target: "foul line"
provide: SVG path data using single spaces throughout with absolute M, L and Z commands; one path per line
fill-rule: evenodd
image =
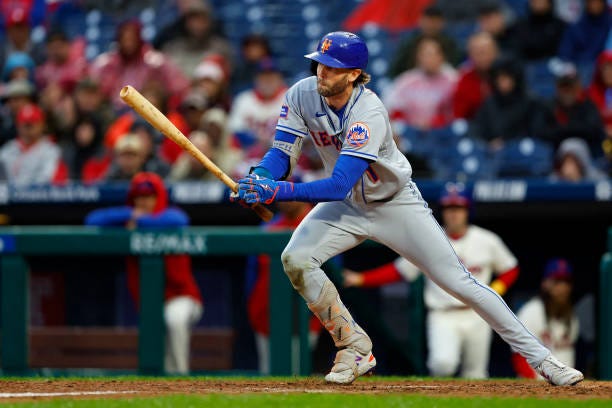
M 0 398 L 17 398 L 40 397 L 47 397 L 70 396 L 89 396 L 102 395 L 125 394 L 130 394 L 138 392 L 136 391 L 84 391 L 82 392 L 61 392 L 39 393 L 35 392 L 17 393 L 0 393 Z

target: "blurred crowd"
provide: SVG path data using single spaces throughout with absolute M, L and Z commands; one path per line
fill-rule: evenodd
M 163 112 L 193 143 L 233 178 L 242 175 L 261 158 L 271 144 L 284 93 L 298 72 L 308 70 L 306 61 L 296 61 L 296 72 L 284 72 L 278 64 L 279 50 L 273 50 L 265 32 L 248 34 L 237 45 L 223 37 L 223 21 L 219 21 L 211 4 L 204 0 L 177 0 L 172 3 L 177 18 L 148 40 L 140 18 L 123 18 L 113 27 L 114 43 L 110 50 L 90 56 L 84 36 L 70 36 L 54 18 L 63 3 L 87 9 L 89 2 L 46 2 L 42 0 L 0 0 L 2 23 L 0 50 L 0 179 L 19 185 L 47 183 L 127 181 L 140 171 L 154 172 L 166 180 L 212 179 L 200 164 L 131 111 L 119 98 L 120 88 L 130 83 Z M 434 1 L 422 11 L 416 26 L 403 32 L 387 71 L 388 82 L 378 90 L 395 125 L 399 145 L 413 163 L 416 176 L 444 179 L 471 177 L 535 176 L 567 181 L 598 180 L 609 176 L 612 165 L 612 51 L 607 51 L 612 20 L 607 0 L 528 0 L 524 17 L 509 18 L 507 2 L 473 1 L 459 11 L 452 1 Z M 549 99 L 535 96 L 526 82 L 525 66 L 538 61 L 547 61 L 546 67 L 555 78 L 554 91 Z M 318 177 L 322 165 L 307 141 L 299 164 L 306 180 Z M 459 19 L 471 21 L 474 29 L 463 45 L 447 32 L 447 27 Z M 44 27 L 45 36 L 35 35 L 34 27 Z M 456 168 L 439 171 L 460 158 Z M 518 166 L 523 158 L 528 165 Z

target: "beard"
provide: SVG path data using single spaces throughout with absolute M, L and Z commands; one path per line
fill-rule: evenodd
M 346 88 L 349 85 L 348 76 L 346 76 L 339 80 L 335 83 L 330 85 L 323 85 L 320 79 L 317 79 L 317 90 L 320 95 L 324 97 L 330 97 L 335 96 L 342 93 Z

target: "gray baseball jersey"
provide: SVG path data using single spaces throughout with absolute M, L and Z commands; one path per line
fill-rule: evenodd
M 328 259 L 353 247 L 368 238 L 382 243 L 412 262 L 439 286 L 473 308 L 482 317 L 517 351 L 521 353 L 533 365 L 539 364 L 550 352 L 524 327 L 497 293 L 473 277 L 458 258 L 443 231 L 432 215 L 411 177 L 411 166 L 394 144 L 387 112 L 376 95 L 361 85 L 355 87 L 341 118 L 337 117 L 318 93 L 315 76 L 296 83 L 287 93 L 286 102 L 282 108 L 277 129 L 298 136 L 296 143 L 275 141 L 274 146 L 284 151 L 294 160 L 299 156 L 299 147 L 304 137 L 312 137 L 329 176 L 340 154 L 352 155 L 372 160 L 370 166 L 343 201 L 324 202 L 317 204 L 295 231 L 282 256 L 286 272 L 295 287 L 309 303 L 315 302 L 328 279 L 319 267 Z
M 342 118 L 338 117 L 325 102 L 324 98 L 317 92 L 317 79 L 313 76 L 298 82 L 288 90 L 276 129 L 301 137 L 311 137 L 322 160 L 326 174 L 330 175 L 340 154 L 351 155 L 367 159 L 372 162 L 358 183 L 357 182 L 349 194 L 349 198 L 354 201 L 369 202 L 385 200 L 395 195 L 410 179 L 412 170 L 408 161 L 396 146 L 387 112 L 379 98 L 372 91 L 361 85 L 355 87 L 347 104 Z

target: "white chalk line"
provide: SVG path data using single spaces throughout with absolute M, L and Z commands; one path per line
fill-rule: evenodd
M 19 398 L 42 397 L 50 397 L 73 396 L 90 396 L 105 395 L 126 394 L 130 394 L 137 393 L 137 391 L 83 391 L 81 392 L 52 392 L 44 393 L 36 392 L 14 393 L 0 393 L 0 398 Z
M 357 392 L 366 391 L 382 392 L 393 389 L 398 390 L 407 390 L 430 389 L 438 389 L 442 386 L 434 385 L 391 385 L 377 386 L 377 388 L 365 390 L 361 389 L 356 390 L 352 389 L 350 385 L 347 385 L 346 390 L 336 389 L 327 389 L 323 388 L 317 389 L 284 388 L 273 387 L 275 388 L 251 389 L 256 392 L 262 391 L 268 393 L 301 393 L 299 392 L 310 394 L 327 394 L 325 393 L 334 394 L 343 393 L 353 391 Z

